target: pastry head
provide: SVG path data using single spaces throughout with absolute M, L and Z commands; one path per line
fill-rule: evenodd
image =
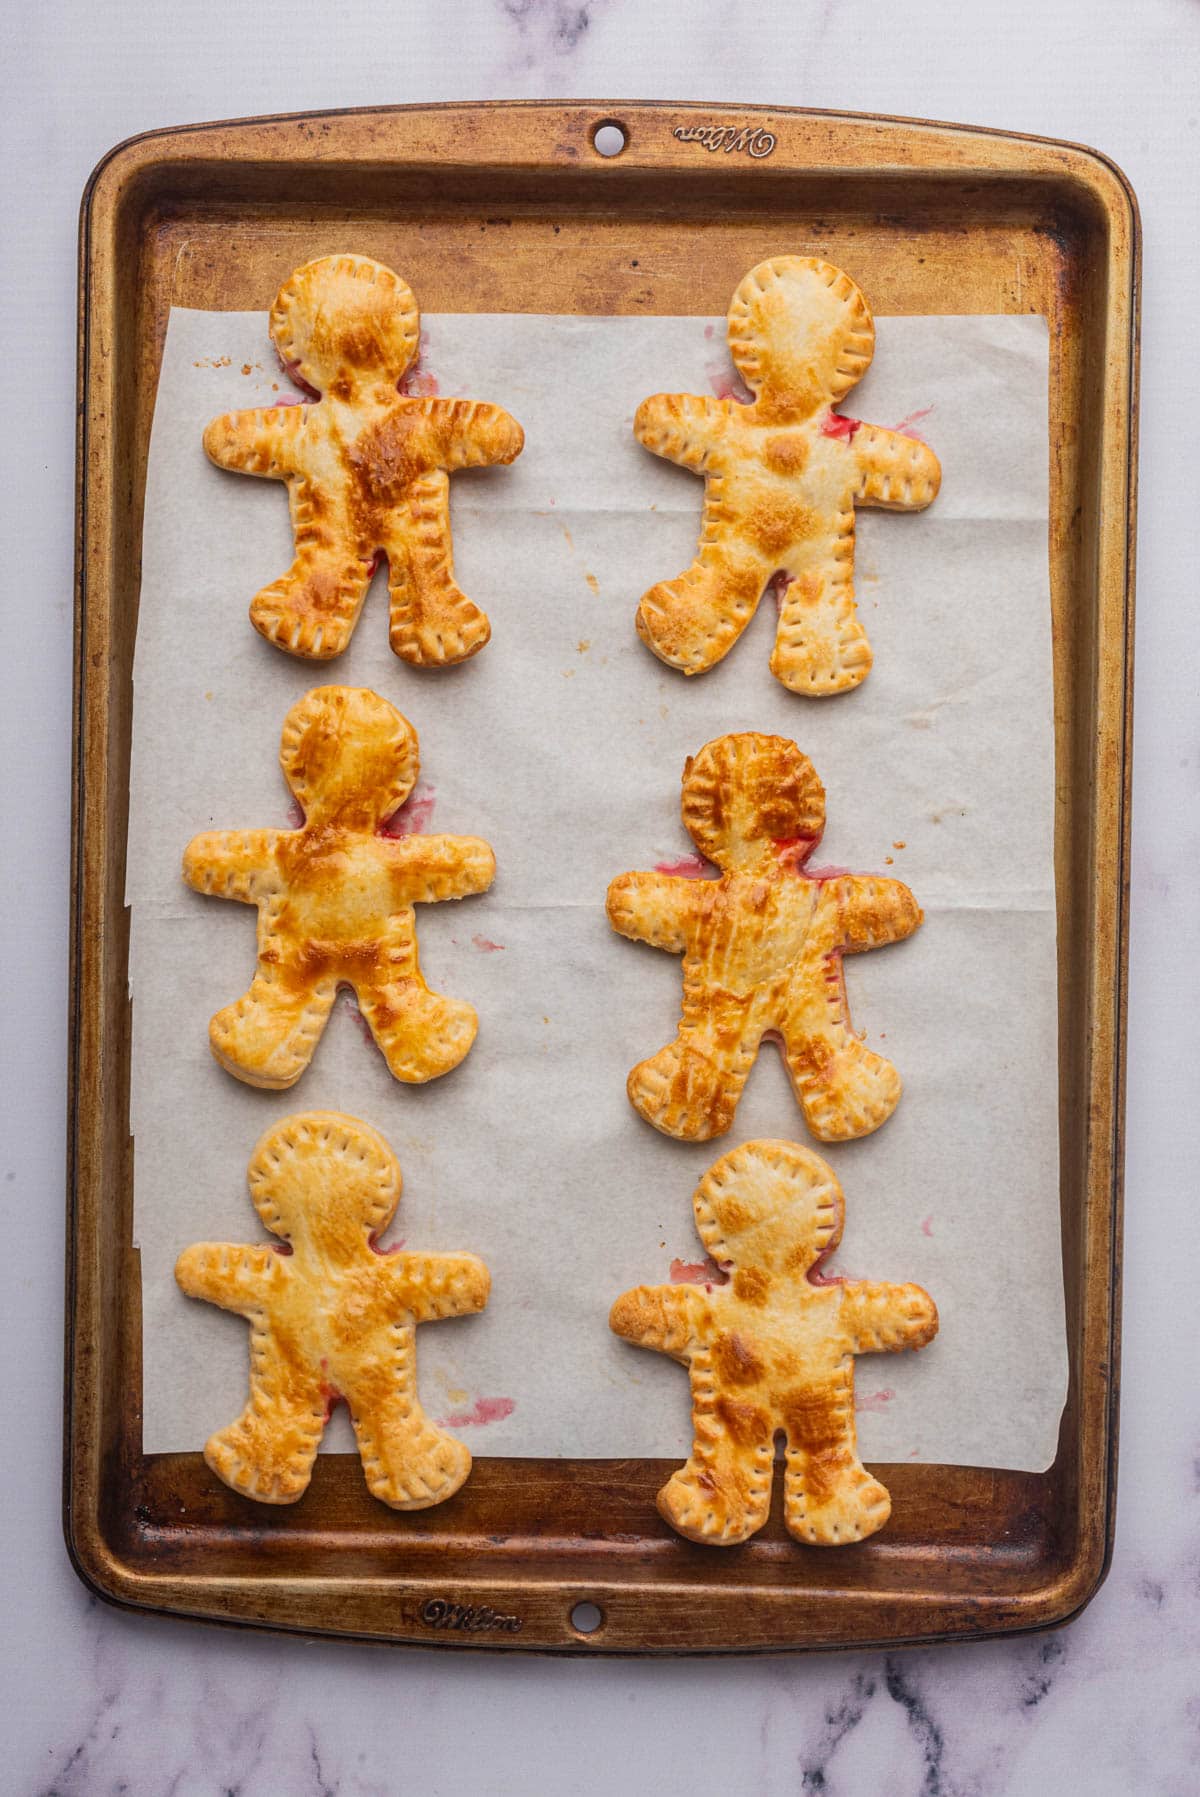
M 841 1188 L 831 1168 L 813 1152 L 793 1143 L 767 1140 L 747 1143 L 716 1161 L 701 1181 L 693 1197 L 698 1232 L 709 1255 L 719 1266 L 734 1273 L 760 1273 L 769 1279 L 805 1276 L 819 1258 L 836 1246 L 841 1237 L 844 1211 Z
M 728 339 L 732 357 L 746 384 L 759 396 L 783 410 L 805 414 L 840 400 L 868 369 L 874 351 L 874 320 L 863 296 L 849 276 L 832 265 L 813 258 L 780 256 L 757 265 L 743 280 L 734 294 L 728 316 Z
M 331 686 L 311 690 L 289 711 L 283 726 L 280 759 L 283 774 L 305 813 L 306 823 L 335 822 L 350 828 L 373 831 L 406 800 L 419 772 L 418 739 L 412 726 L 392 705 L 368 689 Z
M 367 258 L 345 255 L 314 260 L 294 272 L 279 291 L 270 314 L 270 331 L 281 361 L 316 391 L 345 399 L 364 386 L 397 383 L 413 359 L 419 343 L 419 311 L 412 291 L 395 272 Z
M 811 763 L 791 740 L 749 732 L 716 738 L 686 762 L 683 779 L 682 813 L 684 824 L 700 852 L 723 869 L 754 862 L 780 841 L 816 843 L 823 831 L 825 819 L 825 791 Z
M 249 1193 L 263 1223 L 276 1236 L 303 1249 L 312 1250 L 336 1264 L 362 1256 L 369 1236 L 387 1227 L 399 1201 L 402 1181 L 398 1164 L 386 1142 L 370 1127 L 343 1114 L 315 1112 L 290 1116 L 271 1128 L 256 1145 L 248 1171 Z

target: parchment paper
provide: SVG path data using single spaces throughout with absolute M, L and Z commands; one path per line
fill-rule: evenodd
M 925 1352 L 859 1360 L 860 1439 L 864 1456 L 1042 1469 L 1052 1460 L 1066 1377 L 1058 1199 L 1052 710 L 1047 554 L 1047 331 L 1040 317 L 881 318 L 874 366 L 846 409 L 887 426 L 912 417 L 943 459 L 943 492 L 923 515 L 859 512 L 858 594 L 877 660 L 855 694 L 817 703 L 787 693 L 768 673 L 772 599 L 718 669 L 687 682 L 640 646 L 632 620 L 640 593 L 693 558 L 702 483 L 641 450 L 628 428 L 638 401 L 651 392 L 728 390 L 721 320 L 437 315 L 426 319 L 421 382 L 504 405 L 525 424 L 527 449 L 513 468 L 456 474 L 451 484 L 457 575 L 492 618 L 492 643 L 465 667 L 441 674 L 409 669 L 388 650 L 384 575 L 377 576 L 350 650 L 334 664 L 302 664 L 261 641 L 245 618 L 250 596 L 292 560 L 284 488 L 212 469 L 200 448 L 204 423 L 225 408 L 273 403 L 288 386 L 271 353 L 264 314 L 172 312 L 152 430 L 136 665 L 129 869 L 137 1238 L 143 1273 L 145 1450 L 193 1450 L 242 1408 L 247 1382 L 246 1325 L 176 1291 L 172 1264 L 190 1241 L 263 1239 L 244 1187 L 247 1161 L 260 1132 L 292 1110 L 340 1108 L 379 1127 L 400 1157 L 405 1191 L 392 1235 L 415 1248 L 476 1251 L 493 1270 L 488 1312 L 419 1331 L 420 1388 L 427 1408 L 483 1453 L 540 1456 L 682 1456 L 690 1440 L 687 1378 L 677 1365 L 612 1338 L 605 1317 L 616 1293 L 702 1258 L 689 1200 L 697 1177 L 722 1151 L 756 1135 L 808 1138 L 774 1050 L 764 1046 L 728 1138 L 692 1147 L 658 1136 L 627 1105 L 626 1071 L 674 1036 L 680 998 L 680 961 L 612 934 L 602 908 L 608 879 L 688 852 L 678 810 L 683 759 L 717 734 L 746 727 L 795 737 L 828 789 L 828 830 L 816 858 L 903 877 L 927 913 L 914 939 L 846 962 L 855 1024 L 900 1067 L 906 1090 L 894 1118 L 864 1142 L 823 1148 L 846 1188 L 848 1226 L 834 1270 L 925 1284 L 940 1306 L 941 1334 Z M 417 910 L 422 960 L 430 985 L 478 1007 L 479 1040 L 459 1070 L 421 1089 L 396 1084 L 342 997 L 310 1069 L 288 1094 L 241 1086 L 209 1057 L 207 1020 L 248 985 L 254 966 L 254 911 L 191 893 L 179 879 L 180 851 L 197 830 L 287 825 L 290 799 L 276 765 L 283 715 L 307 689 L 330 681 L 374 687 L 419 729 L 426 827 L 487 837 L 500 869 L 489 895 Z M 326 1447 L 353 1445 L 343 1409 L 328 1429 Z

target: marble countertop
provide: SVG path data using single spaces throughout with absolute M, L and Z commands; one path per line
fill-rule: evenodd
M 11 1393 L 1 1572 L 7 1790 L 16 1793 L 300 1797 L 402 1792 L 815 1792 L 827 1797 L 1026 1797 L 1076 1787 L 1103 1797 L 1184 1797 L 1200 1788 L 1200 1321 L 1196 1221 L 1200 809 L 1197 805 L 1200 516 L 1191 461 L 1200 359 L 1193 324 L 1200 258 L 1196 208 L 1200 11 L 1187 0 L 1022 0 L 983 10 L 941 0 L 890 10 L 864 0 L 656 0 L 468 0 L 459 6 L 342 0 L 337 8 L 167 0 L 56 0 L 9 23 L 3 143 L 7 419 L 3 482 L 7 683 L 0 719 L 5 761 L 6 941 L 3 1339 Z M 90 168 L 116 140 L 155 126 L 281 110 L 457 98 L 566 96 L 741 100 L 925 116 L 1073 139 L 1103 149 L 1125 169 L 1139 196 L 1146 233 L 1121 1474 L 1115 1558 L 1106 1586 L 1076 1623 L 1048 1637 L 894 1653 L 662 1663 L 449 1655 L 273 1638 L 118 1613 L 92 1599 L 71 1572 L 59 1533 L 61 1296 L 71 655 L 76 206 Z

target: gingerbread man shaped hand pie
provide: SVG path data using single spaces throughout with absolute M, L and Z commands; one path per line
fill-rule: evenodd
M 513 461 L 524 445 L 522 427 L 498 406 L 462 400 L 403 396 L 396 388 L 419 349 L 419 312 L 412 291 L 393 271 L 367 258 L 345 255 L 315 260 L 294 272 L 276 296 L 270 317 L 270 332 L 284 367 L 321 395 L 319 402 L 229 413 L 210 422 L 204 436 L 205 452 L 221 467 L 287 482 L 297 557 L 289 571 L 257 594 L 249 611 L 255 629 L 294 656 L 326 660 L 343 652 L 350 640 L 379 554 L 388 560 L 392 649 L 417 667 L 460 663 L 483 647 L 491 632 L 486 616 L 455 584 L 452 565 L 448 475 L 459 468 Z
M 495 875 L 494 855 L 486 842 L 472 837 L 379 834 L 379 827 L 411 793 L 419 767 L 416 731 L 390 704 L 365 688 L 327 687 L 312 690 L 287 714 L 279 756 L 285 777 L 305 815 L 300 829 L 202 834 L 189 843 L 182 866 L 185 881 L 201 892 L 258 906 L 258 970 L 248 993 L 212 1018 L 209 1037 L 214 1056 L 229 1072 L 253 1086 L 289 1088 L 307 1067 L 328 1017 L 339 983 L 349 984 L 395 1079 L 418 1084 L 448 1072 L 466 1056 L 477 1031 L 477 1014 L 469 1004 L 430 993 L 420 971 L 413 906 L 485 891 Z
M 824 697 L 859 685 L 870 670 L 873 655 L 852 594 L 856 505 L 919 510 L 935 499 L 940 481 L 940 463 L 924 443 L 838 414 L 832 409 L 865 373 L 874 352 L 874 325 L 866 300 L 845 272 L 816 259 L 782 255 L 754 267 L 736 290 L 727 318 L 731 358 L 754 396 L 753 403 L 665 394 L 645 400 L 635 417 L 634 432 L 646 449 L 705 476 L 706 496 L 698 558 L 686 572 L 647 591 L 637 613 L 638 633 L 660 659 L 690 675 L 704 672 L 726 655 L 750 620 L 768 583 L 783 584 L 772 671 L 787 688 L 807 696 Z
M 617 1299 L 609 1319 L 614 1332 L 635 1344 L 669 1354 L 689 1368 L 695 1436 L 692 1457 L 658 1494 L 658 1510 L 673 1528 L 694 1541 L 721 1546 L 743 1543 L 765 1523 L 770 1505 L 776 1431 L 786 1436 L 784 1521 L 789 1532 L 801 1542 L 824 1546 L 854 1543 L 880 1530 L 891 1512 L 889 1493 L 863 1468 L 857 1453 L 854 1413 L 854 1355 L 923 1347 L 938 1331 L 937 1308 L 920 1286 L 822 1278 L 819 1265 L 841 1240 L 843 1193 L 830 1168 L 812 1152 L 787 1142 L 758 1140 L 727 1154 L 708 1171 L 693 1196 L 698 1231 L 710 1256 L 731 1279 L 723 1288 L 680 1285 L 636 1288 Z
M 616 878 L 608 889 L 607 913 L 615 931 L 683 956 L 683 1013 L 676 1041 L 633 1069 L 627 1082 L 630 1101 L 646 1120 L 668 1135 L 695 1142 L 726 1133 L 764 1034 L 779 1031 L 792 1087 L 812 1134 L 825 1142 L 864 1136 L 883 1124 L 898 1102 L 902 1082 L 891 1063 L 867 1049 L 851 1028 L 842 957 L 903 939 L 917 928 L 923 916 L 906 885 L 891 879 L 845 873 L 809 875 L 805 866 L 825 827 L 825 792 L 809 760 L 787 739 L 745 732 L 716 739 L 687 761 L 683 781 L 683 820 L 698 850 L 721 870 L 714 881 L 635 871 Z
M 440 1503 L 461 1487 L 472 1466 L 468 1449 L 425 1418 L 416 1390 L 416 1325 L 483 1310 L 491 1284 L 486 1266 L 474 1256 L 378 1250 L 374 1238 L 390 1224 L 402 1190 L 399 1166 L 385 1141 L 366 1125 L 336 1113 L 313 1113 L 286 1118 L 261 1139 L 249 1166 L 250 1197 L 265 1226 L 286 1245 L 281 1249 L 220 1243 L 194 1244 L 179 1257 L 175 1276 L 183 1292 L 244 1316 L 252 1323 L 250 1401 L 239 1419 L 207 1441 L 204 1460 L 228 1486 L 259 1502 L 289 1505 L 304 1495 L 329 1412 L 342 1397 L 348 1403 L 368 1486 L 375 1497 L 396 1509 L 413 1510 Z

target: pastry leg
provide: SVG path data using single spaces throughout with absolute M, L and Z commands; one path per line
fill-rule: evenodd
M 747 1024 L 752 997 L 741 1000 L 728 994 L 704 993 L 697 996 L 685 990 L 685 1012 L 676 1041 L 634 1068 L 628 1077 L 627 1090 L 631 1103 L 648 1122 L 667 1135 L 690 1141 L 706 1140 L 726 1133 L 733 1123 L 736 1107 L 757 1053 L 757 1040 Z
M 328 979 L 308 989 L 291 987 L 277 977 L 270 980 L 259 972 L 245 995 L 213 1016 L 209 1030 L 211 1050 L 223 1067 L 247 1084 L 272 1089 L 285 1089 L 294 1084 L 308 1065 L 327 1020 L 336 993 L 336 982 Z
M 823 696 L 854 688 L 867 676 L 872 664 L 871 646 L 859 618 L 848 573 L 832 558 L 825 567 L 794 577 L 784 590 L 774 650 L 770 661 L 771 671 L 790 690 L 812 696 Z M 847 539 L 853 555 L 853 529 Z
M 467 1448 L 457 1439 L 436 1427 L 426 1418 L 419 1404 L 401 1388 L 379 1399 L 363 1393 L 361 1404 L 352 1396 L 351 1411 L 366 1480 L 372 1495 L 394 1508 L 405 1510 L 426 1508 L 445 1500 L 461 1487 L 470 1473 L 472 1458 Z
M 801 1033 L 798 1027 L 784 1028 L 786 1062 L 794 1091 L 812 1135 L 823 1142 L 856 1139 L 874 1131 L 892 1114 L 901 1094 L 901 1079 L 892 1063 L 868 1049 L 847 1026 L 837 1021 L 818 1034 Z
M 865 1470 L 858 1458 L 853 1410 L 853 1377 L 844 1375 L 831 1385 L 795 1393 L 786 1406 L 787 1440 L 785 1471 L 785 1525 L 796 1539 L 815 1545 L 840 1545 L 863 1539 L 879 1530 L 890 1516 L 891 1502 L 887 1490 Z
M 461 1062 L 473 1044 L 478 1026 L 477 1014 L 471 1005 L 430 992 L 420 981 L 411 979 L 376 988 L 358 988 L 359 1005 L 394 1077 L 405 1083 L 423 1083 L 448 1072 Z
M 412 483 L 407 507 L 388 543 L 391 647 L 399 657 L 415 665 L 447 665 L 466 660 L 484 646 L 491 636 L 487 616 L 458 588 L 453 575 L 448 476 L 436 470 Z
M 231 1488 L 260 1502 L 283 1504 L 296 1502 L 307 1488 L 326 1418 L 326 1405 L 318 1381 L 312 1381 L 287 1361 L 268 1337 L 256 1333 L 252 1341 L 251 1391 L 248 1405 L 236 1422 L 209 1438 L 203 1454 L 208 1466 Z
M 289 653 L 311 659 L 328 660 L 342 653 L 350 641 L 370 581 L 372 563 L 324 541 L 314 529 L 304 527 L 309 502 L 300 499 L 295 510 L 297 556 L 289 572 L 257 593 L 250 607 L 251 623 L 264 637 Z
M 709 1403 L 694 1384 L 696 1434 L 691 1457 L 658 1493 L 657 1506 L 665 1521 L 690 1540 L 720 1545 L 737 1545 L 761 1528 L 769 1512 L 774 1460 L 774 1442 L 770 1418 L 751 1405 L 718 1398 Z
M 735 539 L 728 544 L 703 544 L 697 560 L 680 576 L 652 587 L 641 599 L 636 620 L 639 635 L 660 659 L 690 675 L 706 671 L 725 656 L 753 617 L 768 578 L 758 554 Z

